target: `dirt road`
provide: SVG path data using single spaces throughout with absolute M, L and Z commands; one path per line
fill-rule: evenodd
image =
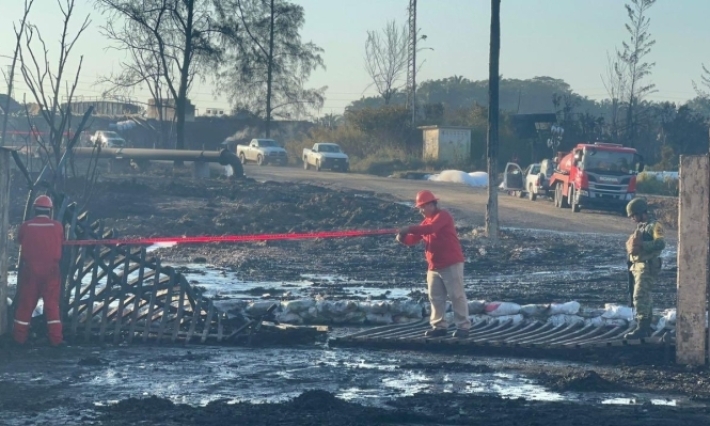
M 485 189 L 472 188 L 461 184 L 387 178 L 368 175 L 307 171 L 295 168 L 263 167 L 247 165 L 245 171 L 248 176 L 260 180 L 270 180 L 282 182 L 294 182 L 311 183 L 328 187 L 353 189 L 391 195 L 402 201 L 411 201 L 418 190 L 431 189 L 441 200 L 443 205 L 457 211 L 457 220 L 466 222 L 475 226 L 483 225 L 485 217 L 487 194 Z M 545 229 L 561 231 L 626 234 L 634 227 L 626 218 L 608 212 L 588 211 L 574 213 L 569 209 L 556 209 L 550 200 L 542 199 L 533 202 L 499 193 L 499 201 L 501 226 L 508 227 Z

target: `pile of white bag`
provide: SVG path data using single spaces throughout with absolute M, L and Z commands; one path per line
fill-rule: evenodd
M 278 304 L 274 313 L 275 319 L 280 322 L 290 324 L 308 324 L 327 325 L 331 324 L 352 325 L 363 324 L 382 325 L 415 321 L 423 318 L 423 309 L 420 303 L 412 301 L 363 301 L 341 300 L 307 299 L 286 301 L 261 301 L 249 303 L 245 302 L 229 304 L 229 311 L 241 310 L 248 315 L 254 316 L 264 315 L 271 305 Z
M 457 170 L 443 170 L 441 173 L 427 176 L 427 180 L 441 182 L 447 182 L 465 184 L 472 187 L 479 188 L 485 188 L 488 184 L 488 174 L 485 172 L 474 172 L 468 173 Z
M 262 316 L 272 305 L 277 304 L 274 314 L 277 321 L 289 324 L 337 325 L 384 325 L 417 321 L 429 316 L 430 306 L 428 302 L 378 300 L 376 301 L 330 300 L 324 299 L 300 299 L 288 301 L 224 301 L 222 308 L 232 312 L 239 311 L 251 316 Z M 585 309 L 577 302 L 520 305 L 515 303 L 493 301 L 473 300 L 468 302 L 470 319 L 474 322 L 495 320 L 502 321 L 510 320 L 514 323 L 533 320 L 549 322 L 556 326 L 566 324 L 580 324 L 596 326 L 628 326 L 634 322 L 632 307 L 607 303 L 603 309 Z M 675 327 L 675 310 L 660 318 L 655 327 Z M 447 320 L 452 321 L 453 315 L 450 302 L 447 302 Z

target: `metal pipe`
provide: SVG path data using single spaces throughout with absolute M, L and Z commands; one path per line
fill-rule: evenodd
M 218 151 L 188 150 L 151 149 L 129 148 L 104 148 L 98 149 L 91 147 L 77 147 L 72 150 L 74 157 L 81 158 L 122 159 L 145 160 L 179 161 L 208 162 L 216 162 L 222 165 L 228 165 L 232 166 L 235 177 L 244 177 L 242 164 L 237 156 L 233 153 L 225 149 Z

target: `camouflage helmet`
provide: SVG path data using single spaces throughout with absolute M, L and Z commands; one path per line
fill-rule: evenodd
M 628 218 L 634 215 L 639 215 L 648 212 L 648 206 L 647 201 L 643 198 L 634 198 L 627 204 L 626 209 Z

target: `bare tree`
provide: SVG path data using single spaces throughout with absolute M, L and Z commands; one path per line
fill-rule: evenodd
M 618 60 L 618 52 L 613 59 L 611 55 L 607 54 L 607 64 L 606 75 L 602 75 L 602 80 L 608 95 L 610 103 L 611 115 L 609 118 L 609 135 L 614 142 L 619 139 L 619 130 L 621 126 L 621 111 L 623 100 L 626 99 L 627 85 L 627 78 L 626 63 Z
M 215 43 L 215 35 L 219 34 L 222 30 L 212 18 L 213 10 L 211 0 L 95 0 L 100 8 L 110 13 L 103 30 L 122 49 L 135 52 L 134 58 L 143 58 L 151 61 L 156 60 L 160 63 L 159 67 L 152 68 L 150 72 L 159 70 L 175 105 L 177 149 L 185 149 L 185 117 L 187 110 L 187 97 L 192 81 L 202 68 L 219 60 L 222 52 Z M 123 27 L 115 27 L 114 20 L 123 22 Z M 140 34 L 138 40 L 132 34 Z M 143 57 L 138 52 L 148 53 Z M 140 44 L 132 44 L 139 40 Z
M 80 56 L 76 71 L 71 80 L 66 79 L 69 61 L 73 48 L 81 35 L 88 27 L 90 23 L 88 14 L 74 35 L 70 34 L 75 4 L 75 0 L 57 0 L 62 19 L 62 30 L 58 48 L 59 57 L 55 67 L 50 64 L 49 49 L 38 27 L 27 23 L 24 29 L 24 44 L 21 48 L 19 56 L 21 73 L 32 97 L 39 107 L 39 113 L 48 126 L 48 139 L 37 139 L 42 151 L 48 156 L 48 166 L 56 172 L 65 149 L 75 143 L 86 121 L 86 117 L 73 132 L 71 123 L 72 117 L 71 107 L 83 63 L 83 56 Z M 63 95 L 65 102 L 60 102 Z
M 221 0 L 218 4 L 219 16 L 225 27 L 231 28 L 230 35 L 225 38 L 229 55 L 219 76 L 220 88 L 230 95 L 235 110 L 244 109 L 265 117 L 265 136 L 270 137 L 272 119 L 276 116 L 285 118 L 310 114 L 308 110 L 322 108 L 326 88 L 305 88 L 312 71 L 325 67 L 321 55 L 322 49 L 311 42 L 303 42 L 299 33 L 306 20 L 303 7 L 284 0 Z M 238 12 L 236 17 L 228 13 L 235 8 Z
M 488 197 L 485 224 L 488 237 L 494 243 L 498 241 L 499 228 L 497 186 L 495 182 L 497 174 L 497 170 L 499 135 L 499 84 L 500 80 L 499 65 L 501 39 L 500 34 L 500 6 L 501 0 L 491 0 L 490 52 L 489 67 L 489 101 L 487 147 L 488 175 Z
M 406 27 L 399 28 L 394 20 L 387 23 L 386 27 L 380 32 L 368 30 L 365 48 L 365 68 L 378 92 L 387 106 L 390 102 L 392 97 L 402 87 L 407 83 L 401 81 L 406 71 L 408 63 L 408 31 Z
M 644 62 L 644 58 L 649 54 L 656 42 L 652 39 L 649 31 L 650 19 L 646 15 L 647 10 L 655 4 L 657 0 L 632 0 L 625 5 L 629 22 L 624 25 L 630 37 L 628 41 L 622 42 L 622 50 L 617 53 L 618 61 L 623 64 L 626 75 L 627 90 L 625 94 L 626 120 L 626 137 L 632 147 L 636 145 L 637 119 L 641 103 L 646 95 L 655 92 L 655 84 L 651 83 L 646 84 L 642 81 L 650 76 L 655 63 Z
M 23 15 L 20 21 L 19 27 L 15 24 L 12 25 L 15 32 L 15 46 L 9 73 L 5 76 L 7 81 L 7 97 L 5 106 L 3 109 L 3 118 L 2 133 L 0 136 L 0 146 L 5 145 L 7 127 L 10 111 L 11 97 L 13 93 L 16 66 L 18 57 L 19 57 L 22 43 L 23 34 L 27 23 L 27 19 L 31 10 L 34 0 L 25 0 Z
M 116 43 L 112 48 L 127 54 L 128 59 L 121 64 L 121 71 L 116 75 L 112 74 L 100 80 L 99 84 L 109 84 L 109 89 L 103 93 L 104 98 L 120 94 L 131 94 L 140 88 L 145 88 L 150 94 L 157 113 L 158 128 L 156 132 L 157 146 L 166 148 L 173 135 L 176 114 L 172 114 L 168 121 L 165 113 L 166 107 L 172 104 L 165 101 L 171 98 L 164 75 L 163 65 L 159 53 L 160 49 L 155 39 L 144 28 L 129 21 L 124 23 L 128 28 L 118 26 L 113 22 L 108 22 L 102 29 L 105 36 Z M 168 69 L 170 80 L 175 80 L 172 69 Z M 195 67 L 191 71 L 190 82 L 194 79 Z
M 700 85 L 694 81 L 692 82 L 694 90 L 699 97 L 706 99 L 710 98 L 710 68 L 709 70 L 703 62 L 702 67 L 702 72 L 700 78 Z

